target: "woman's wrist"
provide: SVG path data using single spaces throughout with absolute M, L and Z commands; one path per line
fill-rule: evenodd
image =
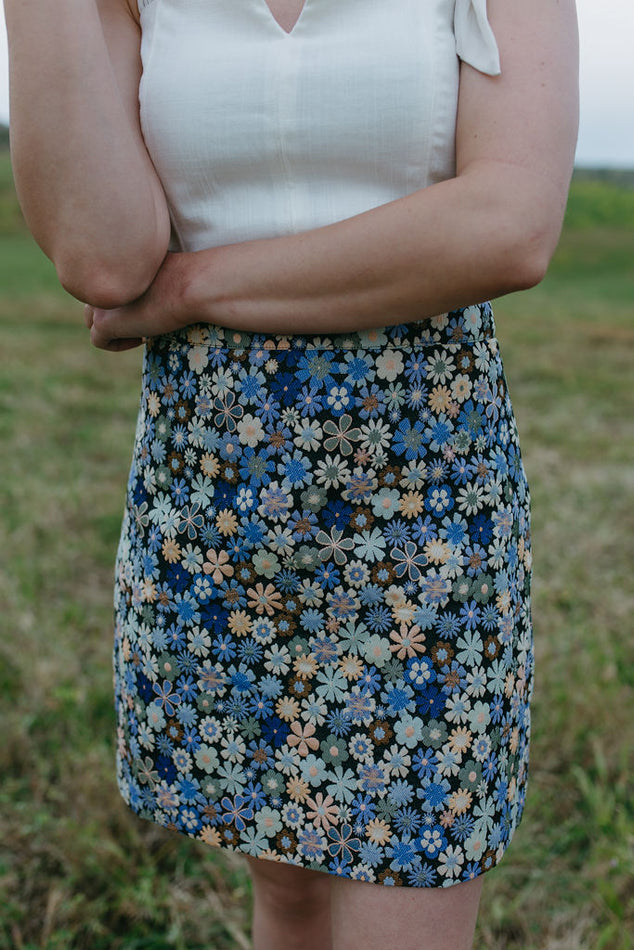
M 244 304 L 248 281 L 244 277 L 245 271 L 248 275 L 250 257 L 257 260 L 257 248 L 248 253 L 247 246 L 256 242 L 247 242 L 243 244 L 228 245 L 191 252 L 167 255 L 172 258 L 174 303 L 185 325 L 195 323 L 214 323 L 239 330 L 243 308 L 239 305 L 242 300 Z
M 196 252 L 180 252 L 170 253 L 166 259 L 170 274 L 170 307 L 183 325 L 213 322 L 211 315 L 213 308 L 213 290 L 211 250 Z

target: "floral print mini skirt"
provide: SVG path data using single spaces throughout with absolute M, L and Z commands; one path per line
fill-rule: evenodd
M 533 665 L 531 621 L 529 495 L 490 307 L 484 303 L 417 323 L 327 337 L 247 334 L 201 325 L 150 341 L 145 355 L 142 397 L 117 566 L 114 670 L 118 727 L 118 781 L 124 798 L 138 815 L 212 845 L 362 881 L 417 887 L 447 886 L 479 876 L 500 860 L 522 815 L 527 781 Z

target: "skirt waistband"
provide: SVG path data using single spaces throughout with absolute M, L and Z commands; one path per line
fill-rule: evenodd
M 317 335 L 311 334 L 295 334 L 287 335 L 243 332 L 211 324 L 196 324 L 176 333 L 150 340 L 147 347 L 151 350 L 168 343 L 170 348 L 198 346 L 215 348 L 279 350 L 298 349 L 347 350 L 397 348 L 414 348 L 431 345 L 462 344 L 473 343 L 495 337 L 495 324 L 490 304 L 486 302 L 456 310 L 420 321 L 346 333 Z

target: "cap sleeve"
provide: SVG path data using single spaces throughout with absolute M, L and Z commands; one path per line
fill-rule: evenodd
M 482 72 L 491 75 L 499 75 L 501 71 L 498 47 L 494 34 L 488 21 L 486 0 L 456 0 L 454 16 L 454 27 L 457 53 L 460 59 Z

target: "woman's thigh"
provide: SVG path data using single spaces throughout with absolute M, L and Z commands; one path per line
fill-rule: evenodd
M 393 887 L 344 879 L 332 878 L 331 905 L 334 950 L 384 950 L 388 947 L 396 947 L 400 950 L 471 950 L 483 880 L 481 876 L 477 879 L 443 888 Z
M 269 905 L 277 906 L 294 916 L 310 916 L 323 908 L 324 903 L 329 902 L 331 875 L 269 860 L 248 857 L 247 861 L 254 888 L 254 896 L 265 901 Z

